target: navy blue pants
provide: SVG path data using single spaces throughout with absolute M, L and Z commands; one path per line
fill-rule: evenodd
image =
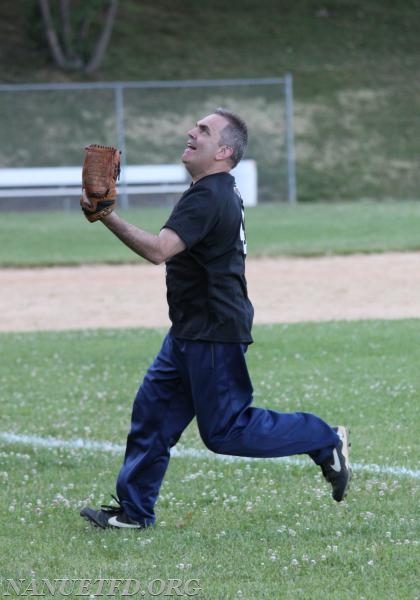
M 253 391 L 245 359 L 246 345 L 192 341 L 175 338 L 169 333 L 165 338 L 161 350 L 147 372 L 134 401 L 130 431 L 128 435 L 124 462 L 117 479 L 117 494 L 128 516 L 147 524 L 153 524 L 155 520 L 154 508 L 170 457 L 170 448 L 174 446 L 189 423 L 195 416 L 202 440 L 209 449 L 217 453 L 249 457 L 278 457 L 308 453 L 317 464 L 321 464 L 331 453 L 340 440 L 334 430 L 320 418 L 310 413 L 281 413 L 251 406 Z

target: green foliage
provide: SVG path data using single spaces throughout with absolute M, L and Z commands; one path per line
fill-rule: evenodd
M 99 71 L 92 77 L 82 76 L 83 80 L 121 80 L 198 79 L 279 76 L 290 71 L 294 77 L 296 154 L 299 199 L 303 201 L 372 198 L 416 199 L 420 188 L 420 172 L 417 165 L 418 125 L 415 117 L 420 111 L 419 64 L 420 36 L 420 13 L 417 0 L 328 1 L 238 0 L 200 3 L 195 0 L 160 0 L 154 3 L 125 0 L 120 5 L 111 44 Z M 284 199 L 281 154 L 281 98 L 272 99 L 268 90 L 259 90 L 257 99 L 250 93 L 246 100 L 224 89 L 177 95 L 155 93 L 133 96 L 128 111 L 129 127 L 128 151 L 135 160 L 155 162 L 178 159 L 179 141 L 192 121 L 210 106 L 229 103 L 243 110 L 251 125 L 250 156 L 257 156 L 263 185 L 261 198 L 264 202 Z M 29 164 L 36 156 L 43 165 L 52 159 L 63 164 L 79 164 L 84 133 L 93 140 L 107 132 L 113 137 L 113 125 L 109 123 L 107 100 L 88 96 L 80 104 L 57 100 L 62 116 L 55 120 L 54 98 L 50 96 L 51 116 L 39 117 L 34 131 L 28 136 L 27 123 L 32 125 L 41 111 L 40 104 L 32 99 L 19 118 L 23 127 L 16 127 L 16 112 L 1 106 L 3 138 L 8 141 L 8 148 L 0 147 L 0 158 L 7 164 Z M 80 74 L 64 74 L 53 67 L 39 37 L 37 42 L 27 32 L 36 25 L 32 0 L 16 0 L 3 8 L 5 14 L 0 26 L 2 39 L 0 76 L 3 81 L 64 81 L 80 79 Z M 47 129 L 49 140 L 37 144 Z M 277 197 L 269 189 L 276 185 Z
M 263 326 L 255 328 L 255 344 L 249 349 L 248 360 L 255 391 L 255 404 L 283 411 L 312 410 L 332 423 L 345 422 L 351 426 L 354 479 L 347 501 L 335 505 L 318 469 L 305 456 L 297 460 L 221 460 L 216 455 L 173 457 L 157 504 L 158 524 L 145 532 L 95 530 L 77 515 L 82 505 L 109 503 L 122 457 L 133 397 L 142 374 L 159 347 L 163 331 L 142 329 L 51 333 L 0 334 L 0 379 L 2 387 L 2 431 L 55 439 L 112 442 L 108 450 L 59 445 L 46 448 L 25 441 L 10 443 L 1 438 L 0 494 L 4 515 L 0 525 L 3 565 L 0 585 L 3 597 L 8 579 L 75 578 L 136 578 L 145 590 L 152 579 L 200 579 L 201 598 L 225 599 L 346 600 L 413 600 L 418 596 L 417 565 L 419 529 L 417 514 L 419 485 L 417 476 L 402 473 L 402 468 L 416 470 L 419 451 L 417 408 L 420 320 L 399 320 Z M 184 434 L 179 448 L 201 451 L 203 447 L 194 422 Z

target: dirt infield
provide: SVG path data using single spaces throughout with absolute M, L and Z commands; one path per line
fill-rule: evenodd
M 340 257 L 260 259 L 247 261 L 247 276 L 250 296 L 255 308 L 255 323 L 271 323 L 375 318 L 394 319 L 409 317 L 420 317 L 420 253 L 387 253 L 389 254 L 357 255 Z M 0 331 L 23 331 L 150 326 L 165 326 L 169 325 L 165 295 L 165 275 L 163 266 L 158 267 L 142 263 L 137 265 L 111 266 L 89 266 L 46 269 L 0 269 Z

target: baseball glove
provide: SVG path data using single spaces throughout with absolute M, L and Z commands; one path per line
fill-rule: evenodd
M 85 191 L 85 195 L 80 200 L 81 207 L 86 217 L 91 223 L 101 219 L 114 210 L 117 196 L 116 183 L 120 173 L 120 151 L 113 147 L 93 144 L 86 147 L 82 173 L 82 186 Z

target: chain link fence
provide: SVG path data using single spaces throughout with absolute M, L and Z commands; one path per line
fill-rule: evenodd
M 91 143 L 118 146 L 122 151 L 123 165 L 178 163 L 187 138 L 187 132 L 199 118 L 222 106 L 240 114 L 249 126 L 249 144 L 246 157 L 256 160 L 258 172 L 258 202 L 284 201 L 296 202 L 296 184 L 294 160 L 292 77 L 288 74 L 282 78 L 215 80 L 170 81 L 0 85 L 0 118 L 2 133 L 0 145 L 0 163 L 2 167 L 78 166 L 82 164 L 85 146 Z

